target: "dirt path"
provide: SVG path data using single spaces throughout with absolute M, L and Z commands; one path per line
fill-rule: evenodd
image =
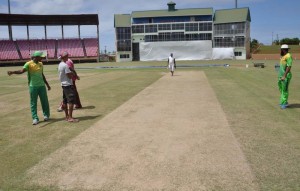
M 173 78 L 168 74 L 138 94 L 74 139 L 69 144 L 52 154 L 28 172 L 31 183 L 46 186 L 56 186 L 62 189 L 87 190 L 206 190 L 257 190 L 251 170 L 229 126 L 224 113 L 218 101 L 203 72 L 177 72 Z

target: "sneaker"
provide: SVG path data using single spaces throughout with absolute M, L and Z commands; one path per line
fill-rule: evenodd
M 58 108 L 57 111 L 58 112 L 62 112 L 64 110 L 62 108 Z
M 44 121 L 48 121 L 49 119 L 49 117 L 45 116 L 44 117 Z
M 280 106 L 282 110 L 283 109 L 286 109 L 288 107 L 286 106 L 288 105 L 284 104 Z
M 36 125 L 40 122 L 36 119 L 34 119 L 32 123 L 32 125 Z

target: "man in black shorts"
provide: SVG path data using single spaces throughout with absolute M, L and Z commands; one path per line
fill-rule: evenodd
M 73 118 L 73 107 L 76 102 L 76 99 L 75 94 L 76 96 L 75 90 L 73 84 L 72 78 L 74 74 L 69 68 L 66 62 L 68 58 L 67 55 L 62 54 L 60 57 L 61 61 L 58 67 L 59 77 L 63 91 L 63 102 L 65 110 L 66 120 L 69 122 L 77 122 L 80 120 Z

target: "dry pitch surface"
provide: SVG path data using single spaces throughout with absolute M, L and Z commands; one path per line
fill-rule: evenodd
M 178 72 L 172 77 L 167 74 L 135 96 L 71 141 L 64 147 L 55 152 L 36 166 L 28 171 L 28 176 L 31 180 L 31 184 L 43 186 L 54 186 L 64 190 L 194 190 L 258 190 L 251 170 L 229 126 L 225 115 L 204 73 L 200 71 L 186 72 Z

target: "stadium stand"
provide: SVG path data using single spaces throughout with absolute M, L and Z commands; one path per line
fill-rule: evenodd
M 47 39 L 46 42 L 46 46 L 47 54 L 48 58 L 52 59 L 57 58 L 56 53 L 56 40 L 54 39 Z
M 1 40 L 0 43 L 0 60 L 6 61 L 7 60 L 13 60 L 20 59 L 18 52 L 15 46 L 14 41 L 8 40 Z
M 85 38 L 84 40 L 83 38 L 84 44 L 84 45 L 86 52 L 86 56 L 89 57 L 94 57 L 98 55 L 98 42 L 97 38 Z
M 81 39 L 59 39 L 58 41 L 58 45 L 57 49 L 58 53 L 60 53 L 64 51 L 68 51 L 70 55 L 70 57 L 84 57 L 84 53 L 81 41 Z
M 66 38 L 62 35 L 48 40 L 47 33 L 47 27 L 44 32 L 45 36 L 43 39 L 27 39 L 29 36 L 29 32 L 27 29 L 27 38 L 23 37 L 24 39 L 19 38 L 16 40 L 12 35 L 7 39 L 0 39 L 0 64 L 22 64 L 30 58 L 30 52 L 37 50 L 47 51 L 47 62 L 58 62 L 58 54 L 63 51 L 69 51 L 73 61 L 84 62 L 93 60 L 99 61 L 99 54 L 98 50 L 99 44 L 94 45 L 94 41 L 98 43 L 99 35 L 99 18 L 97 14 L 64 15 L 39 15 L 17 14 L 12 14 L 0 13 L 0 25 L 3 26 L 70 26 L 95 25 L 97 29 L 94 37 L 86 43 L 88 47 L 86 49 L 84 39 L 80 38 L 80 34 L 77 38 Z M 15 34 L 12 30 L 10 34 Z
M 21 59 L 28 59 L 30 58 L 30 41 L 28 40 L 16 40 L 17 45 L 21 54 L 21 58 L 22 57 Z

